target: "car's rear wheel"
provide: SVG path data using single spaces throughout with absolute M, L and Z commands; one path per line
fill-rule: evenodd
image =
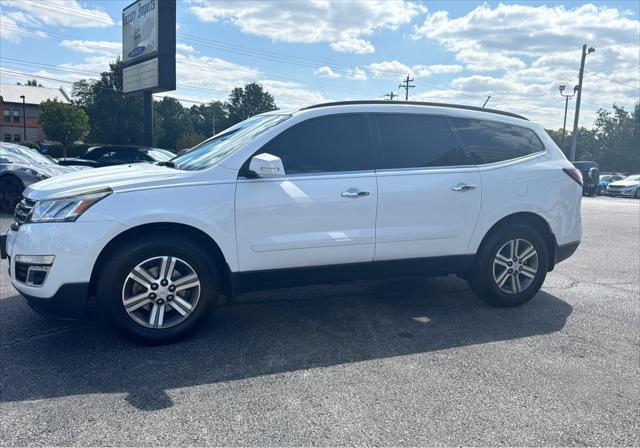
M 495 229 L 482 245 L 476 257 L 475 266 L 468 278 L 469 283 L 472 289 L 478 296 L 491 305 L 502 307 L 509 307 L 521 305 L 532 299 L 540 289 L 545 279 L 548 268 L 548 250 L 544 239 L 536 229 L 524 224 L 511 224 Z
M 24 189 L 23 183 L 17 178 L 11 175 L 6 175 L 0 179 L 0 210 L 4 209 L 6 211 L 11 213 L 15 208 L 22 197 L 22 193 Z
M 123 336 L 134 341 L 152 344 L 173 342 L 196 330 L 208 316 L 217 302 L 219 293 L 219 285 L 216 267 L 209 255 L 200 247 L 189 240 L 177 240 L 167 235 L 156 235 L 139 242 L 125 245 L 104 266 L 98 280 L 97 295 L 111 325 Z

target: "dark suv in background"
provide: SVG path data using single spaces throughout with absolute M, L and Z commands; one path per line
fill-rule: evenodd
M 573 165 L 581 172 L 583 180 L 583 195 L 588 196 L 592 196 L 597 195 L 599 190 L 600 176 L 598 165 L 595 161 L 573 161 Z
M 79 165 L 95 167 L 100 167 L 142 162 L 160 162 L 169 160 L 176 156 L 171 152 L 164 149 L 131 145 L 103 145 L 89 148 L 85 154 L 80 158 L 64 158 L 58 159 L 59 165 Z

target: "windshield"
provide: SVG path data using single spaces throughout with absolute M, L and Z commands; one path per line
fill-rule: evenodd
M 640 174 L 636 174 L 638 175 L 631 175 L 624 179 L 626 181 L 640 181 Z
M 156 148 L 152 148 L 147 150 L 147 154 L 153 159 L 157 161 L 167 161 L 175 157 L 175 154 L 167 150 Z
M 0 147 L 0 162 L 7 163 L 43 164 L 52 165 L 56 164 L 48 158 L 39 153 L 37 150 L 19 145 L 11 144 L 2 144 Z
M 289 115 L 259 115 L 248 119 L 233 126 L 192 148 L 185 153 L 172 159 L 177 169 L 188 170 L 201 170 L 213 166 L 227 156 L 233 153 L 253 140 L 261 134 L 276 125 L 289 118 Z

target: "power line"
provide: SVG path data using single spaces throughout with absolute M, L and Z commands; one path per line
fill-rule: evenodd
M 635 89 L 638 89 L 638 86 L 635 86 L 622 82 L 612 79 L 606 77 L 592 72 L 586 72 L 589 73 L 589 74 L 608 81 L 614 83 L 618 84 Z

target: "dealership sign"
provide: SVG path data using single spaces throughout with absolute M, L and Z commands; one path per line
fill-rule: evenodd
M 156 92 L 175 90 L 175 56 L 176 4 L 175 0 L 137 0 L 122 11 L 122 39 L 123 51 L 122 58 L 124 63 L 123 78 L 123 87 L 124 93 L 135 93 L 147 91 Z

